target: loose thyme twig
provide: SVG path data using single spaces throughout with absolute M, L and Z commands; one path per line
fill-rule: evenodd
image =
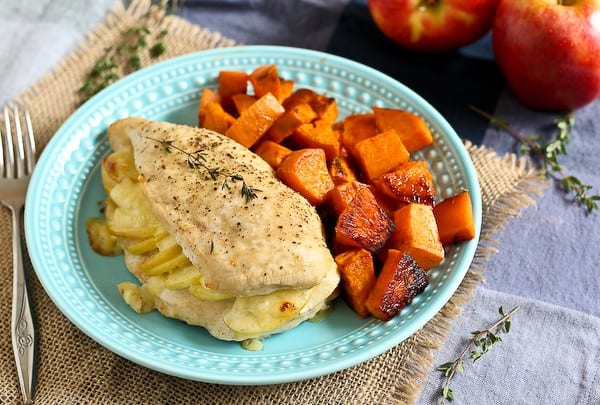
M 119 79 L 123 75 L 133 72 L 141 68 L 141 52 L 146 49 L 150 58 L 155 59 L 162 55 L 166 50 L 164 39 L 168 32 L 164 29 L 155 35 L 149 30 L 150 23 L 155 22 L 160 23 L 164 17 L 168 1 L 162 0 L 159 5 L 153 6 L 134 24 L 124 29 L 117 45 L 105 49 L 103 55 L 88 74 L 79 90 L 83 102 L 90 98 Z
M 560 119 L 555 120 L 555 125 L 558 130 L 555 138 L 546 144 L 542 144 L 538 142 L 539 137 L 535 136 L 527 136 L 518 131 L 506 121 L 490 114 L 474 106 L 470 106 L 470 109 L 489 120 L 492 125 L 508 133 L 520 142 L 521 146 L 521 153 L 528 155 L 536 155 L 541 161 L 542 171 L 546 177 L 553 178 L 559 182 L 565 193 L 573 193 L 575 197 L 575 202 L 584 208 L 588 214 L 599 208 L 600 195 L 588 195 L 588 191 L 592 189 L 592 186 L 581 182 L 577 177 L 563 174 L 563 166 L 558 162 L 559 155 L 567 155 L 566 145 L 570 142 L 570 133 L 574 125 L 574 117 L 571 113 Z
M 464 374 L 464 359 L 470 349 L 469 359 L 474 362 L 480 358 L 492 348 L 493 344 L 501 341 L 500 333 L 509 333 L 511 325 L 511 316 L 521 308 L 518 305 L 506 314 L 501 306 L 498 311 L 502 317 L 484 330 L 479 330 L 471 332 L 471 337 L 468 343 L 456 359 L 442 364 L 436 370 L 443 372 L 446 378 L 442 388 L 442 397 L 441 404 L 444 404 L 446 399 L 450 401 L 454 400 L 454 393 L 450 387 L 450 383 L 457 371 L 461 374 Z M 472 350 L 474 345 L 476 349 Z

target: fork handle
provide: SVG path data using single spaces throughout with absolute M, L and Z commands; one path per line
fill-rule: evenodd
M 12 208 L 13 225 L 13 233 L 12 237 L 13 243 L 13 287 L 12 318 L 11 331 L 13 348 L 18 374 L 19 381 L 25 404 L 33 404 L 34 381 L 37 346 L 37 335 L 33 318 L 23 260 L 23 251 L 21 243 L 21 208 Z

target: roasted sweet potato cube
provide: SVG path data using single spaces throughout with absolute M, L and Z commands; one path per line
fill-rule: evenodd
M 218 79 L 218 91 L 219 95 L 223 98 L 227 98 L 233 96 L 234 94 L 247 93 L 247 88 L 248 76 L 245 72 L 241 71 L 229 71 L 223 70 L 219 72 Z
M 394 230 L 394 226 L 393 222 L 385 213 L 378 203 L 370 189 L 367 187 L 360 187 L 357 191 L 356 195 L 348 207 L 339 216 L 335 228 L 335 239 L 340 243 L 347 246 L 363 248 L 373 253 L 378 251 L 385 243 Z
M 355 144 L 363 140 L 374 136 L 379 132 L 375 124 L 374 114 L 355 114 L 346 117 L 343 121 L 343 129 L 341 137 L 341 144 L 346 147 L 352 156 L 356 156 Z
M 251 105 L 244 113 L 239 116 L 226 132 L 225 135 L 235 140 L 239 143 L 248 148 L 254 145 L 265 133 L 270 127 L 276 119 L 284 113 L 284 109 L 277 99 L 272 94 L 267 93 Z
M 328 97 L 320 95 L 310 103 L 312 108 L 320 119 L 331 123 L 335 122 L 338 117 L 339 112 L 338 111 L 336 98 Z
M 374 263 L 371 253 L 363 249 L 356 249 L 348 251 L 336 256 L 335 260 L 339 267 L 342 283 L 343 297 L 348 304 L 356 313 L 362 317 L 368 317 L 370 314 L 365 305 L 367 299 L 376 282 Z
M 399 166 L 394 170 L 384 174 L 374 182 L 378 189 L 384 194 L 389 197 L 405 203 L 419 203 L 433 205 L 435 194 L 431 172 L 424 161 L 408 161 Z
M 232 96 L 236 94 L 245 94 L 247 91 L 248 76 L 245 72 L 239 71 L 229 71 L 223 70 L 219 72 L 218 79 L 218 92 L 221 97 L 222 101 L 221 103 L 225 110 L 231 111 L 233 108 Z
M 295 84 L 293 80 L 290 80 L 280 79 L 280 102 L 282 102 L 288 98 L 293 92 L 294 86 Z
M 272 168 L 276 170 L 280 165 L 284 158 L 288 156 L 292 151 L 288 148 L 284 146 L 269 140 L 261 140 L 255 147 L 254 152 L 263 158 Z
M 198 120 L 199 126 L 203 126 L 206 109 L 207 105 L 211 102 L 215 102 L 219 103 L 221 102 L 221 98 L 219 94 L 210 88 L 207 87 L 202 90 L 200 99 L 198 107 Z
M 388 217 L 392 218 L 395 211 L 399 208 L 405 204 L 391 198 L 384 194 L 377 188 L 373 185 L 369 185 L 370 189 L 381 207 Z
M 338 216 L 345 210 L 349 207 L 357 192 L 357 186 L 355 182 L 347 182 L 335 186 L 330 192 L 328 197 L 330 205 L 334 211 Z
M 281 143 L 286 138 L 292 134 L 294 130 L 295 130 L 303 124 L 310 123 L 317 116 L 308 103 L 301 103 L 287 110 L 273 123 L 266 136 L 271 140 L 277 143 Z
M 308 200 L 311 204 L 316 206 L 322 204 L 326 199 L 328 194 L 334 186 L 334 184 L 328 172 L 325 157 L 325 152 L 321 149 L 313 149 L 309 148 L 294 151 L 285 158 L 280 165 L 277 171 L 278 177 L 288 186 L 298 192 Z
M 312 90 L 304 88 L 300 88 L 292 92 L 292 93 L 282 104 L 286 110 L 291 108 L 299 104 L 306 104 L 304 103 L 310 104 L 313 99 L 319 96 L 319 94 Z
M 207 104 L 204 113 L 204 120 L 202 126 L 203 127 L 214 131 L 223 134 L 229 129 L 235 120 L 235 118 L 223 109 L 220 103 L 214 101 Z
M 433 137 L 425 121 L 420 117 L 410 112 L 397 109 L 383 108 L 373 107 L 376 125 L 380 131 L 385 131 L 393 129 L 397 132 L 401 139 L 407 150 L 411 153 L 430 145 L 433 143 Z
M 433 208 L 429 205 L 412 203 L 404 206 L 395 211 L 393 218 L 395 226 L 395 231 L 389 239 L 386 248 L 391 249 L 397 249 L 409 254 L 424 270 L 428 270 L 440 263 L 444 258 L 444 250 L 439 235 L 437 224 L 433 212 Z
M 293 143 L 301 148 L 322 148 L 325 152 L 327 161 L 331 162 L 335 157 L 339 155 L 340 149 L 340 144 L 331 127 L 331 122 L 322 119 L 318 119 L 310 123 L 303 124 L 294 130 L 291 140 Z
M 334 98 L 327 97 L 309 89 L 303 88 L 294 91 L 283 103 L 286 111 L 296 105 L 303 103 L 308 103 L 317 115 L 318 118 L 328 121 L 332 123 L 337 119 L 338 115 L 337 103 Z
M 445 199 L 434 206 L 433 211 L 438 227 L 440 239 L 443 245 L 458 243 L 475 238 L 476 234 L 472 205 L 470 195 L 468 191 L 464 191 L 456 195 Z
M 387 258 L 377 279 L 374 287 L 371 291 L 365 303 L 366 308 L 374 317 L 383 321 L 388 321 L 401 312 L 404 307 L 411 303 L 415 296 L 421 293 L 427 286 L 429 282 L 428 278 L 424 270 L 407 253 L 392 248 L 387 254 Z
M 395 130 L 389 130 L 380 133 L 372 137 L 362 140 L 355 145 L 356 153 L 356 160 L 367 179 L 371 181 L 392 170 L 409 160 L 409 154 Z
M 265 65 L 257 67 L 249 76 L 249 78 L 254 90 L 254 95 L 260 98 L 268 93 L 270 93 L 279 100 L 281 96 L 281 84 L 280 79 L 276 65 Z
M 389 198 L 381 193 L 373 186 L 355 180 L 355 181 L 338 184 L 330 191 L 329 198 L 329 203 L 335 213 L 339 215 L 348 207 L 359 189 L 366 186 L 372 193 L 380 207 L 389 218 L 393 218 L 394 211 L 399 208 L 398 202 Z
M 244 113 L 258 98 L 255 96 L 243 93 L 238 94 L 234 94 L 231 98 L 236 111 L 240 115 Z
M 342 121 L 339 121 L 332 123 L 332 128 L 334 131 L 336 135 L 341 144 L 342 135 L 344 128 L 344 122 Z
M 356 181 L 357 179 L 356 171 L 349 159 L 342 156 L 342 152 L 340 149 L 340 156 L 334 157 L 329 165 L 329 171 L 332 178 L 335 184 L 341 184 Z

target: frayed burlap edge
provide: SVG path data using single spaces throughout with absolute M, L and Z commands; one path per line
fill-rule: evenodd
M 495 234 L 502 230 L 509 220 L 519 215 L 521 210 L 535 203 L 534 196 L 540 196 L 547 185 L 547 181 L 526 157 L 518 158 L 513 154 L 508 154 L 502 157 L 497 156 L 494 152 L 482 146 L 477 146 L 466 140 L 465 145 L 474 163 L 481 184 L 483 205 L 483 218 L 480 239 L 473 261 L 459 288 L 442 310 L 415 335 L 415 341 L 405 366 L 406 370 L 405 378 L 399 383 L 408 389 L 395 393 L 394 399 L 402 403 L 413 403 L 419 398 L 426 378 L 434 366 L 434 352 L 440 349 L 447 339 L 455 320 L 461 315 L 464 306 L 473 298 L 475 289 L 484 281 L 485 264 L 491 256 L 497 252 Z M 499 166 L 514 168 L 509 175 L 513 178 L 505 189 L 500 192 L 496 190 L 491 193 L 489 185 L 481 181 L 489 181 L 490 166 Z

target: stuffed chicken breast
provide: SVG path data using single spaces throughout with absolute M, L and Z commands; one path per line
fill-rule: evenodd
M 325 242 L 321 221 L 315 209 L 302 197 L 279 181 L 270 166 L 259 157 L 231 139 L 210 130 L 128 117 L 109 126 L 108 137 L 113 152 L 103 160 L 102 180 L 108 196 L 105 212 L 108 234 L 124 252 L 126 266 L 140 283 L 124 282 L 118 286 L 127 303 L 139 313 L 156 309 L 166 316 L 204 327 L 218 339 L 235 340 L 264 337 L 293 327 L 324 309 L 335 295 L 339 279 L 337 267 Z

